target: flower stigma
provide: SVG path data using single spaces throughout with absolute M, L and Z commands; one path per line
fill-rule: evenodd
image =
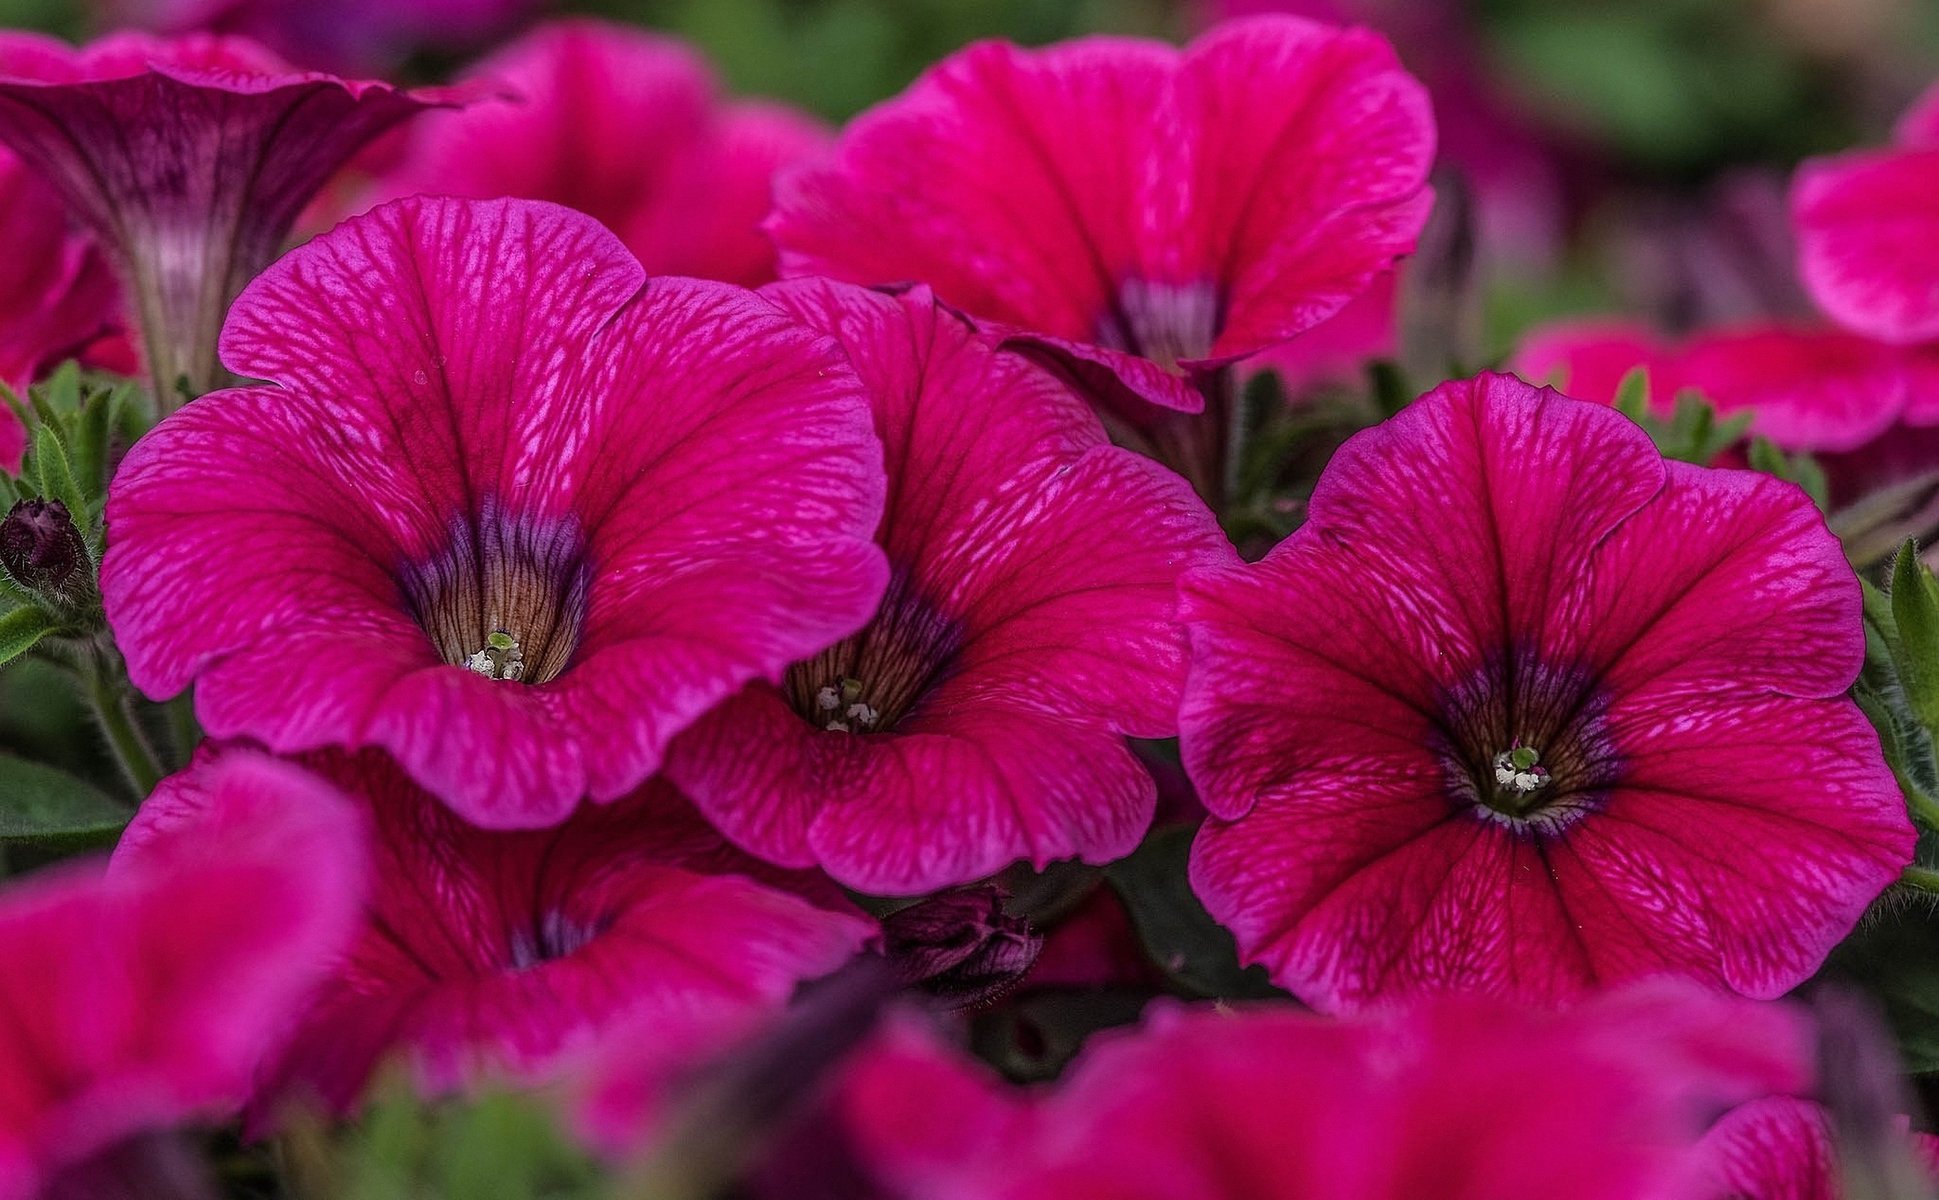
M 519 641 L 515 636 L 502 629 L 488 635 L 486 646 L 468 656 L 464 664 L 466 668 L 489 679 L 515 681 L 522 679 L 525 667 Z

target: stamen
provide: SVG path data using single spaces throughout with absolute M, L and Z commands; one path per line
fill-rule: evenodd
M 469 655 L 464 662 L 466 668 L 489 679 L 515 681 L 523 678 L 525 665 L 519 641 L 507 631 L 497 630 L 488 635 L 486 647 Z
M 1496 784 L 1503 790 L 1522 797 L 1548 787 L 1551 781 L 1548 770 L 1539 765 L 1539 752 L 1532 747 L 1516 746 L 1497 755 L 1493 762 Z

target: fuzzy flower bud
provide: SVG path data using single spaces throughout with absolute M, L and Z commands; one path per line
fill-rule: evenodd
M 0 525 L 0 564 L 20 584 L 43 597 L 72 600 L 88 586 L 89 553 L 67 507 L 58 500 L 31 498 L 16 502 Z

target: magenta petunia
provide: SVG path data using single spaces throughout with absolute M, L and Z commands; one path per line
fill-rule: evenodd
M 818 866 L 863 892 L 917 893 L 982 877 L 1018 859 L 1111 861 L 1134 848 L 1151 820 L 1156 787 L 1124 739 L 1172 735 L 1184 664 L 1183 633 L 1174 621 L 1177 576 L 1187 567 L 1236 559 L 1208 512 L 1181 479 L 1149 460 L 1109 444 L 1089 407 L 1047 371 L 992 344 L 923 290 L 896 297 L 825 281 L 778 284 L 764 294 L 845 345 L 871 391 L 889 479 L 889 507 L 878 536 L 890 564 L 890 584 L 871 622 L 846 640 L 791 666 L 780 686 L 756 685 L 713 712 L 675 743 L 667 770 L 727 837 L 775 863 Z
M 1841 1181 L 1839 1156 L 1826 1110 L 1809 1100 L 1788 1096 L 1770 1096 L 1738 1106 L 1719 1120 L 1696 1150 L 1701 1182 L 1693 1191 L 1699 1200 L 1840 1200 L 1846 1193 Z M 1928 1134 L 1912 1133 L 1904 1147 L 1873 1147 L 1872 1153 L 1899 1154 L 1898 1170 L 1923 1171 L 1931 1182 L 1939 1182 L 1939 1140 Z
M 888 1194 L 930 1200 L 1251 1200 L 1264 1197 L 1334 1200 L 1684 1200 L 1689 1161 L 1709 1119 L 1720 1107 L 1800 1084 L 1809 1076 L 1806 1028 L 1793 1011 L 1685 990 L 1656 987 L 1606 997 L 1562 1016 L 1471 997 L 1439 997 L 1365 1020 L 1331 1021 L 1284 1007 L 1161 1009 L 1136 1029 L 1099 1035 L 1049 1092 L 1009 1089 L 987 1071 L 898 1030 L 848 1070 L 837 1093 L 845 1131 Z
M 926 282 L 946 301 L 1066 366 L 1107 393 L 1191 412 L 1202 406 L 1198 385 L 1214 369 L 1284 342 L 1335 313 L 1413 248 L 1431 203 L 1425 181 L 1435 148 L 1428 98 L 1377 35 L 1282 16 L 1228 22 L 1180 50 L 1154 42 L 1095 36 L 1034 51 L 996 42 L 977 44 L 941 62 L 904 93 L 852 122 L 831 159 L 783 177 L 770 229 L 779 244 L 784 275 L 824 274 L 861 283 Z
M 1189 575 L 1182 610 L 1192 633 L 1192 666 L 1181 716 L 1184 762 L 1212 815 L 1193 846 L 1191 881 L 1213 915 L 1234 931 L 1243 955 L 1316 1008 L 1346 1011 L 1395 994 L 1450 989 L 1558 999 L 1631 977 L 1674 974 L 1764 998 L 1801 983 L 1911 858 L 1914 831 L 1873 729 L 1846 695 L 1864 656 L 1858 583 L 1818 512 L 1798 488 L 1765 475 L 1664 462 L 1643 432 L 1614 411 L 1498 375 L 1447 384 L 1340 449 L 1314 492 L 1308 522 L 1257 565 Z
M 1638 323 L 1609 320 L 1560 322 L 1529 333 L 1512 361 L 1516 371 L 1527 379 L 1553 384 L 1576 398 L 1603 403 L 1612 401 L 1624 376 L 1637 367 L 1648 372 L 1653 407 L 1661 414 L 1672 412 L 1677 394 L 1687 389 L 1700 393 L 1723 414 L 1752 410 L 1751 431 L 1786 449 L 1836 453 L 1861 446 L 1900 421 L 1923 424 L 1939 421 L 1939 394 L 1917 385 L 1918 371 L 1934 369 L 1932 357 L 1920 351 L 1890 346 L 1839 329 L 1771 322 L 1712 329 L 1679 341 L 1664 338 Z
M 587 18 L 545 24 L 471 70 L 471 78 L 508 90 L 514 100 L 428 117 L 414 126 L 400 159 L 378 188 L 392 195 L 421 193 L 489 198 L 509 196 L 558 202 L 594 216 L 622 238 L 651 274 L 689 275 L 755 286 L 775 279 L 774 249 L 758 227 L 770 209 L 775 172 L 825 150 L 831 134 L 808 116 L 771 103 L 722 101 L 707 63 L 685 43 L 640 30 Z
M 335 1111 L 353 1105 L 374 1068 L 393 1055 L 406 1062 L 420 1087 L 439 1093 L 488 1078 L 541 1080 L 615 1026 L 684 1030 L 691 1021 L 781 1005 L 800 981 L 829 972 L 858 950 L 873 928 L 819 875 L 777 872 L 732 850 L 666 785 L 655 782 L 615 804 L 585 807 L 554 830 L 494 832 L 466 824 L 412 783 L 378 752 L 313 754 L 304 761 L 355 799 L 374 825 L 374 890 L 360 933 L 299 1018 L 287 1050 L 267 1071 L 259 1106 L 268 1117 L 285 1101 L 319 1100 Z M 209 800 L 207 783 L 238 750 L 205 749 L 188 771 L 171 779 L 143 806 L 131 836 L 193 820 Z
M 116 262 L 142 331 L 148 367 L 163 411 L 222 382 L 215 346 L 226 308 L 247 281 L 272 260 L 304 205 L 342 163 L 373 137 L 425 108 L 456 102 L 457 93 L 404 91 L 382 84 L 293 71 L 253 42 L 200 35 L 171 39 L 119 33 L 78 49 L 34 34 L 0 33 L 0 138 L 53 184 L 76 215 L 92 227 Z
M 718 282 L 645 278 L 636 260 L 592 218 L 543 202 L 416 199 L 383 206 L 292 252 L 252 284 L 235 305 L 222 342 L 228 366 L 272 385 L 216 392 L 168 418 L 131 450 L 110 491 L 102 596 L 135 685 L 158 698 L 195 684 L 195 709 L 212 736 L 252 736 L 279 752 L 377 745 L 465 818 L 492 827 L 538 827 L 562 820 L 583 796 L 612 801 L 655 772 L 671 736 L 725 697 L 856 630 L 876 607 L 887 569 L 870 536 L 881 513 L 883 478 L 863 388 L 834 345 L 750 293 Z
M 238 753 L 203 779 L 204 804 L 167 828 L 128 836 L 104 877 L 98 865 L 57 868 L 0 892 L 0 1148 L 0 1198 L 31 1198 L 60 1173 L 141 1133 L 232 1114 L 247 1096 L 259 1063 L 280 1043 L 296 1010 L 354 934 L 366 876 L 364 829 L 354 809 L 321 780 L 264 756 Z
M 1831 318 L 1855 331 L 1896 344 L 1939 341 L 1939 98 L 1937 87 L 1900 122 L 1898 144 L 1890 148 L 1858 151 L 1806 162 L 1795 177 L 1792 198 L 1801 274 L 1814 299 Z
M 304 66 L 328 70 L 370 70 L 392 66 L 412 52 L 432 50 L 445 55 L 479 46 L 542 5 L 540 0 L 210 0 L 92 0 L 100 27 L 132 27 L 167 35 L 209 32 L 247 37 Z
M 120 324 L 120 299 L 112 274 L 91 238 L 71 226 L 59 196 L 14 154 L 0 148 L 0 385 L 21 390 L 60 360 L 80 354 L 98 340 L 115 332 Z M 25 433 L 12 409 L 0 406 L 0 467 L 16 472 L 25 446 Z

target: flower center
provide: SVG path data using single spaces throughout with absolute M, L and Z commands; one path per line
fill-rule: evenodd
M 1217 336 L 1220 307 L 1218 289 L 1211 283 L 1168 283 L 1129 278 L 1120 285 L 1112 308 L 1100 321 L 1094 337 L 1100 345 L 1145 357 L 1168 369 L 1176 369 L 1180 361 L 1206 358 Z
M 1444 762 L 1450 803 L 1520 830 L 1555 832 L 1600 805 L 1609 786 L 1619 777 L 1619 763 L 1604 717 L 1608 702 L 1587 670 L 1549 666 L 1531 655 L 1516 655 L 1493 663 L 1442 697 L 1435 747 Z
M 579 641 L 592 574 L 577 523 L 571 518 L 522 518 L 506 512 L 488 498 L 475 520 L 454 523 L 448 545 L 436 556 L 407 566 L 399 575 L 412 614 L 445 662 L 493 679 L 538 684 L 550 681 L 564 671 Z
M 959 646 L 960 634 L 954 623 L 916 595 L 905 574 L 898 571 L 874 620 L 860 632 L 812 658 L 790 666 L 783 688 L 796 712 L 818 728 L 832 732 L 866 733 L 887 731 L 912 711 L 931 688 L 946 677 Z
M 529 927 L 518 927 L 510 931 L 508 946 L 509 964 L 513 970 L 524 970 L 571 955 L 593 940 L 603 929 L 603 924 L 578 922 L 555 909 L 546 911 Z

